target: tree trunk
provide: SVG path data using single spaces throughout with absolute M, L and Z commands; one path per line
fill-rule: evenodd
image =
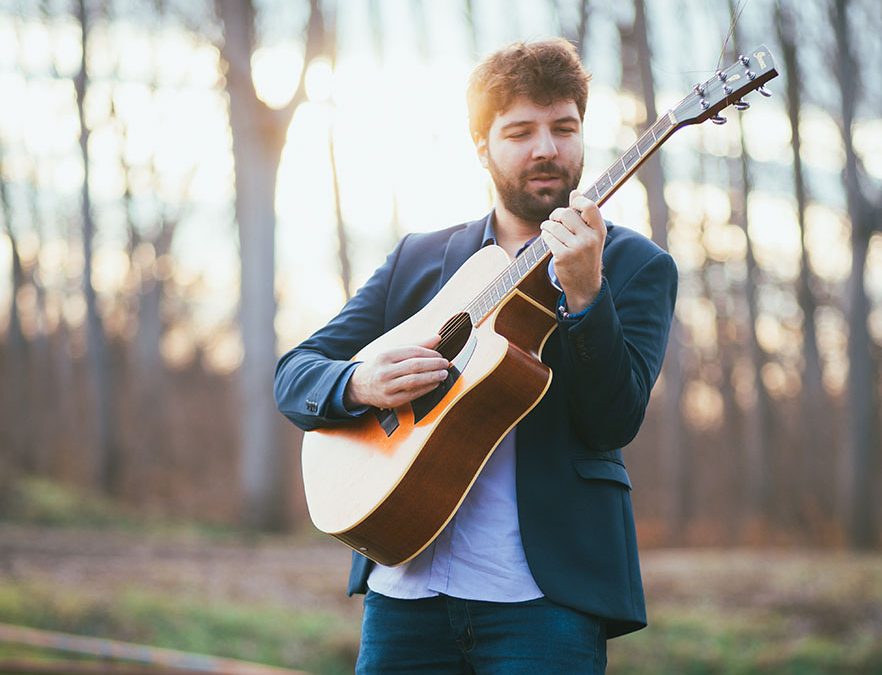
M 86 304 L 87 357 L 90 371 L 94 414 L 94 434 L 97 457 L 95 472 L 98 485 L 106 494 L 118 494 L 120 487 L 121 460 L 116 429 L 116 413 L 113 398 L 111 364 L 96 295 L 92 280 L 93 241 L 95 228 L 91 207 L 89 180 L 89 130 L 85 121 L 84 104 L 88 83 L 87 66 L 89 19 L 84 0 L 78 0 L 76 5 L 77 17 L 80 24 L 82 51 L 80 69 L 74 79 L 79 120 L 80 136 L 79 140 L 84 173 L 82 192 L 81 213 L 83 233 L 82 240 L 84 263 L 82 286 Z
M 756 332 L 759 315 L 758 303 L 760 271 L 756 263 L 748 230 L 747 199 L 752 189 L 747 152 L 743 137 L 742 117 L 738 115 L 739 133 L 741 138 L 740 183 L 737 189 L 740 199 L 733 198 L 733 219 L 744 232 L 746 244 L 746 258 L 745 297 L 748 313 L 746 332 L 748 351 L 752 369 L 755 397 L 745 414 L 746 503 L 748 525 L 761 530 L 769 524 L 768 520 L 772 515 L 772 467 L 770 448 L 772 421 L 771 401 L 761 374 L 766 361 L 766 355 L 759 343 Z
M 846 468 L 843 493 L 846 532 L 850 544 L 855 548 L 868 549 L 877 544 L 878 532 L 877 506 L 874 502 L 874 485 L 878 476 L 880 441 L 878 424 L 879 406 L 877 389 L 878 371 L 871 352 L 871 341 L 867 323 L 870 307 L 864 283 L 867 253 L 871 236 L 880 226 L 882 207 L 873 204 L 864 192 L 859 173 L 859 161 L 854 149 L 852 131 L 859 91 L 859 74 L 850 36 L 846 0 L 834 0 L 831 7 L 831 22 L 834 29 L 836 56 L 833 60 L 842 100 L 841 132 L 846 158 L 844 176 L 848 212 L 851 222 L 852 269 L 848 285 L 847 322 L 849 331 L 847 348 L 849 364 L 847 383 L 846 421 Z
M 664 365 L 665 380 L 659 448 L 662 460 L 665 486 L 667 523 L 673 544 L 684 540 L 691 513 L 692 491 L 692 465 L 684 438 L 681 409 L 681 402 L 684 385 L 682 357 L 683 350 L 682 329 L 675 315 L 672 324 Z M 634 22 L 631 30 L 622 32 L 623 48 L 628 45 L 634 58 L 623 58 L 623 63 L 633 64 L 635 72 L 631 74 L 635 89 L 639 91 L 646 109 L 646 118 L 639 133 L 645 132 L 657 119 L 651 52 L 644 0 L 634 0 Z M 652 236 L 653 241 L 666 250 L 668 246 L 667 232 L 669 212 L 664 196 L 665 177 L 660 155 L 657 151 L 640 168 L 639 177 L 646 190 Z
M 3 179 L 3 162 L 0 154 L 0 210 L 2 214 L 4 229 L 10 244 L 12 263 L 12 282 L 8 324 L 4 352 L 4 370 L 0 383 L 0 403 L 12 422 L 0 434 L 0 441 L 7 450 L 6 461 L 16 469 L 28 471 L 33 469 L 32 458 L 31 435 L 28 422 L 28 410 L 33 409 L 28 400 L 29 387 L 27 367 L 30 361 L 27 341 L 23 331 L 18 300 L 19 293 L 25 282 L 25 275 L 14 230 L 12 226 L 12 212 L 5 183 Z
M 340 267 L 341 281 L 346 300 L 350 300 L 352 293 L 352 282 L 351 263 L 349 253 L 349 241 L 342 212 L 341 199 L 334 146 L 333 131 L 329 129 L 329 154 L 332 177 L 338 244 L 338 258 Z
M 305 98 L 304 75 L 307 66 L 326 44 L 323 18 L 318 0 L 311 0 L 303 67 L 299 87 L 292 100 L 284 110 L 272 111 L 258 99 L 252 82 L 250 61 L 254 46 L 254 9 L 250 0 L 217 0 L 217 9 L 223 24 L 224 40 L 221 51 L 226 67 L 226 88 L 229 98 L 229 114 L 232 133 L 236 191 L 235 213 L 238 225 L 241 266 L 239 318 L 244 354 L 239 374 L 240 434 L 244 523 L 255 528 L 276 529 L 285 525 L 287 518 L 286 492 L 292 480 L 279 435 L 281 418 L 276 411 L 272 393 L 272 382 L 276 356 L 276 346 L 274 322 L 276 310 L 274 283 L 275 193 L 278 167 L 287 129 L 295 109 Z
M 749 233 L 748 201 L 752 188 L 750 162 L 744 137 L 743 116 L 737 114 L 740 143 L 740 165 L 735 171 L 741 173 L 736 189 L 740 198 L 733 198 L 732 219 L 743 230 L 746 244 L 746 267 L 745 296 L 748 313 L 747 338 L 756 398 L 745 414 L 745 470 L 746 486 L 745 503 L 749 538 L 764 537 L 774 515 L 773 505 L 774 467 L 771 454 L 773 426 L 773 412 L 771 399 L 762 377 L 762 370 L 768 359 L 757 338 L 757 323 L 759 318 L 760 270 L 756 262 Z M 741 43 L 737 21 L 733 27 L 733 48 L 740 54 Z M 729 13 L 734 17 L 735 11 L 732 0 L 728 0 Z
M 799 124 L 801 101 L 799 65 L 795 37 L 795 19 L 790 8 L 784 8 L 780 2 L 775 7 L 776 26 L 781 48 L 787 95 L 787 109 L 792 138 L 793 175 L 798 221 L 801 237 L 801 263 L 796 295 L 803 315 L 803 351 L 802 384 L 800 392 L 800 474 L 796 494 L 800 495 L 798 509 L 805 525 L 823 525 L 818 520 L 832 511 L 833 505 L 829 500 L 830 495 L 824 489 L 826 475 L 829 465 L 829 450 L 832 446 L 832 439 L 823 420 L 828 416 L 829 406 L 823 386 L 821 362 L 815 323 L 817 303 L 812 288 L 813 279 L 809 262 L 806 236 L 805 215 L 807 196 L 801 156 L 801 138 Z

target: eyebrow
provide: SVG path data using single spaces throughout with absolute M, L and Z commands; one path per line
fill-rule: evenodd
M 528 126 L 533 126 L 536 122 L 533 120 L 515 120 L 504 125 L 499 129 L 503 132 L 512 128 Z M 555 125 L 565 123 L 579 123 L 578 117 L 570 116 L 567 116 L 558 118 L 551 122 Z

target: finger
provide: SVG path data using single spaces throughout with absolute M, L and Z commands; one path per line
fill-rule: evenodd
M 415 358 L 392 364 L 388 367 L 387 376 L 390 379 L 399 378 L 410 374 L 431 372 L 432 371 L 445 372 L 449 366 L 449 362 L 445 358 Z
M 577 198 L 574 198 L 571 203 L 571 207 L 578 211 L 583 221 L 591 228 L 598 231 L 602 230 L 605 231 L 605 225 L 599 209 L 596 203 L 581 195 Z
M 585 233 L 587 223 L 585 222 L 582 213 L 572 208 L 567 208 L 558 221 L 563 225 L 571 232 L 575 235 L 584 235 Z
M 557 221 L 549 220 L 542 223 L 540 227 L 542 231 L 547 233 L 552 236 L 562 244 L 567 247 L 574 246 L 577 242 L 576 234 L 566 225 Z
M 387 363 L 397 363 L 411 359 L 430 358 L 440 358 L 441 354 L 434 350 L 423 346 L 411 345 L 390 350 L 383 354 Z
M 425 347 L 429 349 L 433 349 L 438 346 L 441 341 L 441 336 L 437 334 L 416 343 L 418 347 L 419 346 Z
M 559 222 L 567 211 L 570 210 L 569 207 L 556 207 L 551 213 L 548 217 L 548 220 L 558 221 Z
M 543 231 L 541 234 L 542 238 L 548 246 L 551 251 L 553 256 L 556 258 L 563 253 L 564 253 L 569 249 L 562 242 L 549 232 Z
M 418 391 L 427 388 L 430 390 L 447 378 L 448 374 L 446 370 L 421 373 L 410 374 L 394 379 L 390 388 L 391 393 L 405 393 Z
M 576 192 L 571 195 L 569 204 L 570 208 L 574 209 L 580 212 L 594 204 L 591 200 L 581 193 Z
M 421 388 L 400 392 L 390 396 L 387 400 L 384 407 L 392 408 L 410 403 L 414 400 L 431 392 L 437 388 L 438 384 L 437 382 Z

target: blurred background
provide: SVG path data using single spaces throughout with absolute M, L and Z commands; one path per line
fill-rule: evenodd
M 299 433 L 275 411 L 271 384 L 276 358 L 331 318 L 405 233 L 443 228 L 487 213 L 493 193 L 469 140 L 464 92 L 469 71 L 482 56 L 512 40 L 562 35 L 575 42 L 593 77 L 585 122 L 585 189 L 657 118 L 740 53 L 764 44 L 782 74 L 767 85 L 771 99 L 752 92 L 749 111 L 726 110 L 727 124 L 688 127 L 676 133 L 603 208 L 604 217 L 652 237 L 675 256 L 681 288 L 666 362 L 641 433 L 627 450 L 653 628 L 612 644 L 610 672 L 882 672 L 882 532 L 880 396 L 882 343 L 882 93 L 882 5 L 872 0 L 438 0 L 0 0 L 0 621 L 162 644 L 325 672 L 350 671 L 357 643 L 359 604 L 343 596 L 348 550 L 315 534 L 308 520 L 299 475 Z

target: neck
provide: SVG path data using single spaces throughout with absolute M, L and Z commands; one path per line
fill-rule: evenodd
M 527 221 L 517 216 L 507 209 L 501 201 L 497 199 L 494 208 L 494 228 L 498 245 L 508 252 L 510 256 L 514 258 L 514 253 L 528 240 L 538 235 L 540 231 L 540 223 Z

